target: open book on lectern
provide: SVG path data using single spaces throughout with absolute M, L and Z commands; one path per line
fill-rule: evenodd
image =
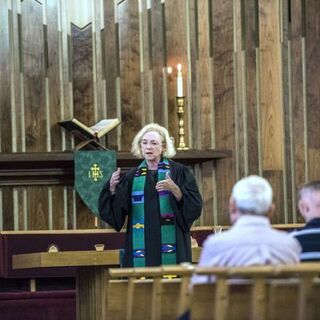
M 81 122 L 75 118 L 70 120 L 66 120 L 58 122 L 58 124 L 71 133 L 77 138 L 84 142 L 76 146 L 76 149 L 80 149 L 89 144 L 93 145 L 93 150 L 100 146 L 105 149 L 102 145 L 99 144 L 99 139 L 109 132 L 113 129 L 120 124 L 120 120 L 118 118 L 110 119 L 104 119 L 93 125 L 89 127 Z

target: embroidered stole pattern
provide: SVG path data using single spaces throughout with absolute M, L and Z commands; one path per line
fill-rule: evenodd
M 135 267 L 141 267 L 145 266 L 146 259 L 145 258 L 145 223 L 144 190 L 147 172 L 147 165 L 145 159 L 137 169 L 134 177 L 132 191 L 132 221 L 133 265 Z M 174 221 L 174 212 L 169 200 L 170 191 L 163 191 L 158 193 L 159 197 L 161 224 L 161 254 L 162 264 L 177 264 L 176 253 L 176 241 Z M 170 171 L 169 160 L 164 158 L 158 165 L 158 181 L 166 179 L 166 173 Z

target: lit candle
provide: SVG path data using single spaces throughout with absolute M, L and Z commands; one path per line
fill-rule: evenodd
M 177 67 L 178 72 L 177 79 L 177 97 L 183 97 L 183 84 L 182 71 L 181 73 L 182 68 L 181 64 L 178 64 Z

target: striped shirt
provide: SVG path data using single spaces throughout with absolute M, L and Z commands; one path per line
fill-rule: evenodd
M 300 255 L 300 260 L 305 262 L 316 261 L 320 261 L 320 218 L 314 218 L 307 223 L 305 227 L 299 230 L 292 232 L 291 235 L 297 239 L 301 245 L 302 249 L 302 253 Z

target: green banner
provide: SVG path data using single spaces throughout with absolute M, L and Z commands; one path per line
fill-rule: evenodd
M 110 177 L 112 173 L 116 170 L 116 151 L 74 151 L 75 188 L 76 190 L 86 205 L 95 215 L 99 216 L 98 207 L 98 198 L 103 186 Z

